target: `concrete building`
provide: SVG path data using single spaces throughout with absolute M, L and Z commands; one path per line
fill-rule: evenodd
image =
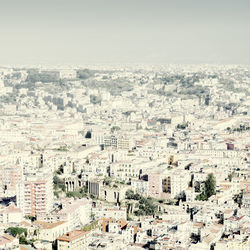
M 88 181 L 88 193 L 95 195 L 98 197 L 99 197 L 101 192 L 101 188 L 103 185 L 103 179 L 98 178 L 94 178 Z
M 134 192 L 147 197 L 149 194 L 149 182 L 144 180 L 138 179 L 132 179 L 131 182 L 131 188 Z
M 16 250 L 20 249 L 19 243 L 18 239 L 8 234 L 2 234 L 4 235 L 0 235 L 0 249 L 7 250 Z
M 25 215 L 35 216 L 40 214 L 44 214 L 52 210 L 53 204 L 53 176 L 51 175 L 45 176 L 47 175 L 40 175 L 42 176 L 36 175 L 38 176 L 25 176 L 25 180 L 21 182 L 17 185 L 17 194 L 16 198 L 17 202 L 17 207 L 19 207 Z
M 181 193 L 188 188 L 189 183 L 190 179 L 189 175 L 184 172 L 176 171 L 175 172 L 171 174 L 171 197 L 174 198 L 180 194 Z
M 46 222 L 37 221 L 33 223 L 35 224 L 38 228 L 39 227 L 38 239 L 52 242 L 56 240 L 57 238 L 58 237 L 69 231 L 69 226 L 67 222 L 63 221 L 59 221 L 54 223 L 50 223 Z
M 0 223 L 4 224 L 15 223 L 20 223 L 23 219 L 23 214 L 20 208 L 17 208 L 14 204 L 10 204 L 9 206 L 1 208 L 0 206 Z
M 57 239 L 57 244 L 58 250 L 64 250 L 68 249 L 77 250 L 87 250 L 88 248 L 88 238 L 89 232 L 82 231 L 78 230 L 74 230 L 63 235 L 58 238 Z
M 162 193 L 162 174 L 157 172 L 151 172 L 153 173 L 149 173 L 148 176 L 149 196 L 155 197 L 156 198 L 160 198 Z

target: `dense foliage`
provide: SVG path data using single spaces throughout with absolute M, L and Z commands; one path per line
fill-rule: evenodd
M 214 175 L 211 173 L 210 173 L 207 178 L 205 182 L 205 186 L 204 190 L 201 194 L 197 195 L 196 199 L 198 200 L 202 200 L 202 201 L 206 200 L 213 195 L 216 194 L 216 181 Z
M 66 189 L 63 179 L 59 178 L 57 174 L 53 177 L 54 189 L 55 190 L 61 191 L 60 190 L 64 192 L 66 191 Z
M 98 220 L 95 221 L 88 225 L 86 225 L 81 229 L 84 231 L 90 231 L 97 228 L 98 226 Z
M 5 231 L 10 234 L 14 237 L 18 236 L 16 235 L 21 236 L 23 233 L 26 237 L 27 235 L 27 230 L 26 228 L 16 227 L 10 227 Z
M 135 211 L 135 215 L 138 216 L 150 215 L 154 215 L 156 212 L 157 207 L 154 203 L 153 199 L 150 197 L 144 197 L 137 193 L 135 193 L 131 190 L 128 190 L 126 193 L 126 198 L 128 199 L 135 200 L 139 201 L 139 205 L 138 207 L 139 209 Z
M 83 188 L 82 188 L 77 191 L 71 191 L 66 193 L 66 196 L 69 197 L 80 198 L 87 197 L 87 188 L 85 187 Z

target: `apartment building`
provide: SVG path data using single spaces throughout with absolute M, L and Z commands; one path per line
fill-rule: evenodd
M 53 205 L 53 176 L 51 175 L 45 176 L 47 175 L 38 175 L 32 176 L 25 176 L 25 180 L 21 182 L 17 185 L 17 206 L 23 211 L 24 215 L 29 215 L 34 216 L 48 212 L 52 209 Z
M 22 170 L 20 166 L 16 165 L 11 165 L 7 163 L 6 164 L 6 165 L 0 167 L 0 194 L 2 197 L 7 196 L 12 197 L 10 196 L 14 196 L 16 192 L 16 186 L 22 179 Z
M 184 172 L 180 171 L 175 171 L 175 172 L 171 174 L 171 197 L 174 198 L 182 192 L 187 189 L 189 184 L 190 178 L 190 176 Z
M 152 172 L 148 174 L 148 176 L 149 196 L 157 198 L 160 198 L 162 193 L 162 174 L 159 172 Z
M 104 137 L 104 146 L 106 147 L 110 147 L 119 149 L 124 150 L 130 150 L 132 146 L 131 140 L 128 137 L 124 136 L 108 135 Z

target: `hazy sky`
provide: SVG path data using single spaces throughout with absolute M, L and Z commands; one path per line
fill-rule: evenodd
M 223 63 L 250 63 L 250 0 L 107 0 L 0 0 L 0 64 L 67 64 L 106 63 Z

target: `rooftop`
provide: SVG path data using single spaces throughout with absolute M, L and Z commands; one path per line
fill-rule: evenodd
M 74 240 L 82 237 L 88 234 L 89 232 L 79 230 L 76 230 L 69 232 L 65 234 L 58 238 L 56 239 L 60 241 L 65 241 L 70 242 Z

